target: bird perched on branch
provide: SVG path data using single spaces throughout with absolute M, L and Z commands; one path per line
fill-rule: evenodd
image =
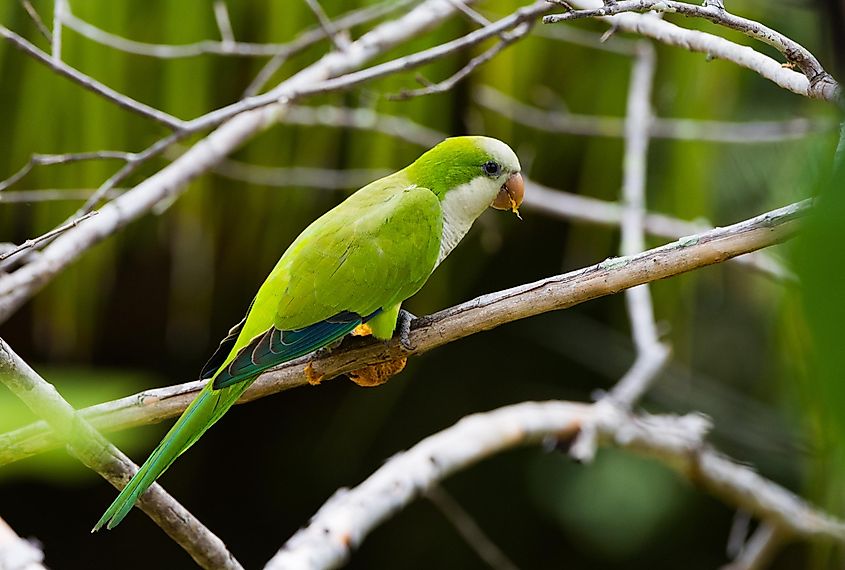
M 186 450 L 229 409 L 262 371 L 338 342 L 348 334 L 370 334 L 379 340 L 390 340 L 397 328 L 401 343 L 408 349 L 411 315 L 400 308 L 403 301 L 416 293 L 488 206 L 517 213 L 524 191 L 519 162 L 511 148 L 499 140 L 477 136 L 447 138 L 402 170 L 365 186 L 308 226 L 287 249 L 257 293 L 243 320 L 230 330 L 199 375 L 208 382 L 93 528 L 113 528 L 126 516 L 142 493 Z M 377 385 L 404 366 L 404 359 L 387 370 L 378 368 L 354 372 L 349 376 L 360 385 Z M 309 376 L 312 384 L 321 378 Z

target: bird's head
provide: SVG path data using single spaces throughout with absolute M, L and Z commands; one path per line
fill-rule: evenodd
M 446 139 L 424 154 L 408 168 L 409 174 L 417 185 L 429 188 L 443 201 L 460 201 L 462 208 L 466 208 L 468 214 L 478 216 L 488 205 L 501 210 L 512 210 L 516 215 L 524 197 L 524 184 L 518 159 L 513 150 L 506 144 L 494 138 L 479 136 L 464 136 Z

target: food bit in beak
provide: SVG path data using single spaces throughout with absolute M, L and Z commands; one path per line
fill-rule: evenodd
M 520 220 L 522 219 L 518 210 L 523 200 L 524 194 L 524 181 L 520 173 L 514 173 L 508 179 L 502 187 L 491 205 L 495 208 L 501 210 L 511 210 Z

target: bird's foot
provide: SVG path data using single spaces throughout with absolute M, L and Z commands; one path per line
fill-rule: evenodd
M 355 328 L 351 333 L 352 336 L 367 336 L 372 335 L 372 330 L 370 326 L 366 323 L 362 323 Z
M 340 346 L 343 341 L 343 337 L 325 346 L 318 349 L 313 353 L 312 360 L 320 359 L 327 356 L 331 354 L 333 350 Z
M 308 383 L 311 385 L 317 385 L 321 383 L 325 376 L 324 374 L 318 373 L 314 371 L 313 367 L 312 362 L 308 362 L 304 370 L 304 373 Z
M 403 370 L 407 362 L 407 358 L 403 358 L 398 359 L 376 364 L 350 372 L 347 375 L 353 382 L 363 387 L 374 387 L 383 384 L 393 376 L 397 374 Z
M 415 346 L 410 339 L 411 323 L 418 318 L 405 309 L 400 309 L 397 321 L 397 330 L 400 343 L 405 350 L 410 351 L 414 350 Z

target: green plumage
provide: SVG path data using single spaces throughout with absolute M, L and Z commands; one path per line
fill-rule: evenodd
M 492 156 L 478 145 L 483 137 L 463 137 L 444 141 L 406 169 L 369 184 L 315 221 L 289 246 L 259 290 L 245 318 L 223 342 L 200 376 L 211 379 L 94 527 L 114 528 L 126 515 L 142 493 L 186 450 L 231 407 L 261 371 L 333 343 L 367 318 L 375 337 L 389 340 L 395 328 L 400 304 L 419 290 L 435 268 L 440 253 L 444 219 L 441 203 L 449 189 L 482 177 L 481 166 Z M 491 197 L 481 196 L 482 207 L 488 206 L 501 182 L 490 179 Z

